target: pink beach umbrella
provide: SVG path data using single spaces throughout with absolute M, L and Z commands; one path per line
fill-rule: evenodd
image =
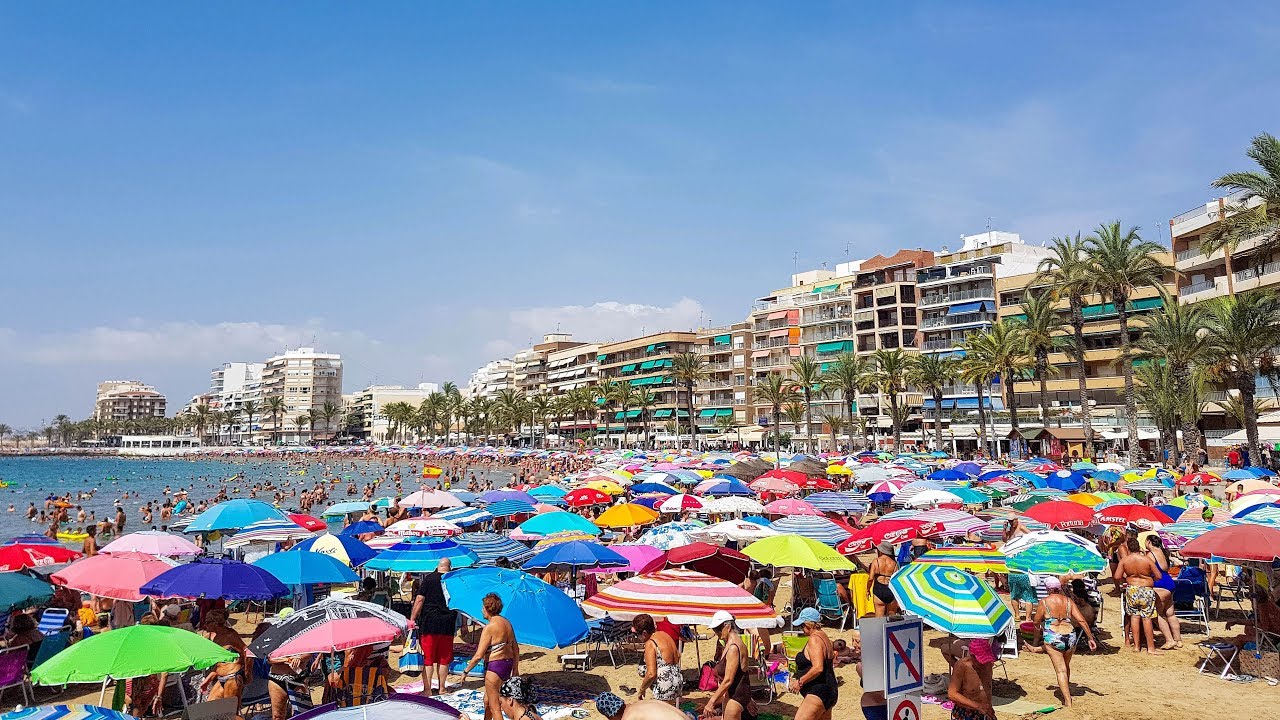
M 627 566 L 620 567 L 598 568 L 588 569 L 583 572 L 594 574 L 613 573 L 638 573 L 647 565 L 663 555 L 663 551 L 655 547 L 641 544 L 615 544 L 607 546 L 609 549 L 623 556 L 628 562 Z
M 174 562 L 151 555 L 134 552 L 122 552 L 110 554 L 102 554 L 78 560 L 49 578 L 53 583 L 96 596 L 133 602 L 139 601 L 147 597 L 138 590 L 145 584 L 176 566 Z
M 101 553 L 112 554 L 129 552 L 168 557 L 193 556 L 202 554 L 202 550 L 186 538 L 164 532 L 147 530 L 136 532 L 120 536 L 100 549 Z
M 766 514 L 783 515 L 822 515 L 822 513 L 809 503 L 802 500 L 791 498 L 787 498 L 772 502 L 766 505 L 764 509 Z

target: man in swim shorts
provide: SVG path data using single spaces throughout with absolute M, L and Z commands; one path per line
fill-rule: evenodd
M 1164 654 L 1154 646 L 1153 622 L 1157 613 L 1157 606 L 1154 582 L 1160 573 L 1149 556 L 1140 552 L 1137 537 L 1131 536 L 1126 539 L 1128 552 L 1120 561 L 1113 575 L 1113 580 L 1119 585 L 1124 584 L 1124 607 L 1129 616 L 1129 636 L 1126 642 L 1134 651 L 1140 651 L 1141 633 L 1145 633 L 1148 653 L 1154 655 Z

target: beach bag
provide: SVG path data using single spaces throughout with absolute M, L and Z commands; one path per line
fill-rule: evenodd
M 417 632 L 411 632 L 404 650 L 399 660 L 399 672 L 412 678 L 419 676 L 424 668 L 424 656 L 420 648 Z
M 717 689 L 719 685 L 714 670 L 714 665 L 710 662 L 706 662 L 702 667 L 698 688 L 700 691 L 713 691 Z

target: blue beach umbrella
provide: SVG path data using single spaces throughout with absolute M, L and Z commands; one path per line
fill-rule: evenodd
M 406 539 L 381 552 L 374 558 L 365 564 L 366 569 L 402 572 L 430 572 L 435 570 L 442 559 L 448 558 L 454 567 L 468 567 L 477 563 L 478 557 L 474 552 L 450 539 L 421 538 L 415 537 Z
M 545 499 L 557 499 L 562 498 L 567 494 L 568 490 L 554 485 L 542 485 L 534 488 L 528 491 L 528 494 L 541 501 L 545 501 Z
M 668 485 L 658 482 L 641 482 L 633 485 L 629 488 L 629 492 L 636 495 L 651 493 L 660 493 L 668 495 L 673 495 L 680 494 L 680 491 Z
M 140 588 L 140 594 L 164 597 L 237 600 L 267 600 L 289 595 L 289 589 L 267 570 L 250 564 L 224 558 L 199 558 L 190 563 L 179 565 L 154 578 Z
M 1087 479 L 1084 474 L 1078 471 L 1068 470 L 1058 470 L 1048 475 L 1044 481 L 1044 486 L 1069 492 L 1073 492 L 1085 484 Z
M 866 495 L 829 491 L 816 493 L 805 496 L 803 500 L 822 512 L 860 512 L 865 510 L 870 502 Z
M 1049 541 L 1035 544 L 1009 558 L 1006 563 L 1009 569 L 1024 572 L 1059 575 L 1073 573 L 1102 572 L 1106 567 L 1106 561 L 1095 552 L 1070 542 Z
M 45 535 L 35 534 L 24 534 L 12 538 L 4 542 L 3 545 L 31 544 L 46 545 L 60 545 L 61 543 L 57 539 L 51 538 Z
M 480 495 L 471 492 L 458 490 L 451 490 L 450 492 L 456 496 L 459 500 L 465 504 L 470 504 L 478 501 Z
M 1170 505 L 1160 505 L 1153 508 L 1153 509 L 1169 518 L 1170 523 L 1176 522 L 1181 515 L 1185 512 L 1186 508 Z
M 521 567 L 527 571 L 549 571 L 556 572 L 573 571 L 584 568 L 626 567 L 630 562 L 618 553 L 598 543 L 579 540 L 554 544 L 542 550 L 523 563 Z
M 57 704 L 59 705 L 36 706 L 19 709 L 0 715 L 0 720 L 138 720 L 133 716 L 106 708 L 89 705 L 79 705 Z
M 485 509 L 464 506 L 441 511 L 433 514 L 433 518 L 445 520 L 461 527 L 467 527 L 484 523 L 494 519 L 495 515 Z
M 600 528 L 582 516 L 572 513 L 562 512 L 550 512 L 534 516 L 520 524 L 516 529 L 522 533 L 532 535 L 549 535 L 557 532 L 578 531 L 593 535 L 598 535 L 602 532 Z
M 733 479 L 731 480 L 723 480 L 713 485 L 708 486 L 703 495 L 714 496 L 723 496 L 728 495 L 749 496 L 754 497 L 756 493 L 739 480 Z
M 833 547 L 837 545 L 850 537 L 851 533 L 824 517 L 809 515 L 790 515 L 773 522 L 769 527 L 783 534 L 790 534 L 802 536 Z
M 519 643 L 549 649 L 568 647 L 586 637 L 588 630 L 585 620 L 575 601 L 563 591 L 523 571 L 495 568 L 472 568 L 454 571 L 445 575 L 443 583 L 448 605 L 478 622 L 484 623 L 483 598 L 492 592 L 502 599 L 504 607 L 502 614 L 512 625 Z
M 537 512 L 532 504 L 517 500 L 503 500 L 489 504 L 485 507 L 485 511 L 495 517 L 502 518 L 520 515 L 531 515 Z
M 0 573 L 0 612 L 10 613 L 14 611 L 46 604 L 51 600 L 54 592 L 52 587 L 49 583 L 18 572 Z
M 460 545 L 473 551 L 478 557 L 477 566 L 493 566 L 499 558 L 506 558 L 515 566 L 521 565 L 524 561 L 533 556 L 534 552 L 525 545 L 504 535 L 486 532 L 472 532 L 456 536 L 452 539 Z
M 298 543 L 289 552 L 307 552 L 324 554 L 335 558 L 352 567 L 359 566 L 376 556 L 377 552 L 364 543 L 354 537 L 340 534 L 323 533 Z
M 962 478 L 953 477 L 933 478 L 930 479 L 941 479 L 962 480 L 977 476 L 982 472 L 981 466 L 973 462 L 963 462 L 953 466 L 952 471 L 962 473 L 968 477 Z
M 326 583 L 341 584 L 359 581 L 359 577 L 346 565 L 332 556 L 320 553 L 289 551 L 269 554 L 251 563 L 255 566 L 267 570 L 284 584 L 292 586 Z
M 1222 477 L 1227 480 L 1244 480 L 1255 479 L 1259 476 L 1248 469 L 1233 469 L 1223 474 Z
M 238 530 L 259 521 L 272 519 L 292 522 L 282 511 L 262 501 L 246 499 L 234 499 L 215 504 L 204 512 L 196 516 L 185 528 L 186 533 Z
M 366 520 L 353 523 L 343 528 L 338 534 L 347 537 L 355 537 L 359 535 L 374 533 L 380 534 L 385 532 L 385 528 L 379 523 L 374 521 Z
M 478 499 L 479 502 L 486 504 L 491 504 L 506 500 L 514 500 L 524 502 L 531 506 L 537 504 L 538 500 L 527 492 L 511 490 L 492 490 L 481 494 Z
M 1113 471 L 1105 470 L 1094 472 L 1091 477 L 1095 480 L 1100 482 L 1113 483 L 1120 481 L 1122 478 L 1120 474 Z
M 762 516 L 756 515 L 747 515 L 742 518 L 745 522 L 749 522 L 755 524 L 766 527 L 771 527 L 772 521 Z
M 918 615 L 930 626 L 962 638 L 987 638 L 1004 633 L 1013 621 L 1012 613 L 988 583 L 975 575 L 951 567 L 921 563 L 911 563 L 894 574 L 889 580 L 889 588 L 904 611 Z

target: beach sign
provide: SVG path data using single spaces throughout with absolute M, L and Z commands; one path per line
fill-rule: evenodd
M 886 697 L 892 699 L 896 696 L 919 692 L 923 683 L 923 645 L 922 622 L 919 617 L 910 616 L 902 618 L 895 618 L 885 623 L 883 631 L 884 637 L 883 647 L 884 657 L 884 692 Z
M 921 695 L 917 692 L 890 698 L 888 705 L 888 720 L 921 720 Z

